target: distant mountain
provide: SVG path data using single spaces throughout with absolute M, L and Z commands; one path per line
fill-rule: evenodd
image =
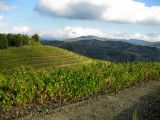
M 112 39 L 110 40 L 119 41 L 128 42 L 129 43 L 141 45 L 147 45 L 153 43 L 148 41 L 137 39 L 128 39 L 130 40 L 122 39 Z
M 94 36 L 90 35 L 92 36 L 83 36 L 75 38 L 73 38 L 65 40 L 66 41 L 72 41 L 87 40 L 93 40 L 108 41 L 119 41 L 126 42 L 139 45 L 144 45 L 151 46 L 160 47 L 160 42 L 151 42 L 143 40 L 137 39 L 128 39 L 130 40 L 124 39 L 115 39 L 105 38 Z
M 95 40 L 81 40 L 63 41 L 42 41 L 40 42 L 44 45 L 50 45 L 66 49 L 83 55 L 91 58 L 109 61 L 116 62 L 124 62 L 141 61 L 159 61 L 160 63 L 160 48 L 154 47 L 137 45 L 125 42 L 119 41 L 108 41 L 110 40 L 104 41 L 99 40 L 93 39 Z
M 160 42 L 154 42 L 152 43 L 148 44 L 151 46 L 160 47 Z
M 75 38 L 73 38 L 65 40 L 66 41 L 73 41 L 86 40 L 97 40 L 106 41 L 111 40 L 109 38 L 105 38 L 89 35 L 91 36 L 82 36 Z
M 144 45 L 149 46 L 160 47 L 160 42 L 151 42 L 143 40 L 135 39 L 130 39 L 128 40 L 120 40 L 122 41 L 134 44 Z

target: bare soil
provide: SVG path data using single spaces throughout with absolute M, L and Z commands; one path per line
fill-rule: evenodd
M 151 82 L 142 83 L 141 85 L 137 85 L 130 88 L 127 88 L 123 90 L 120 90 L 118 94 L 113 93 L 109 94 L 102 94 L 90 96 L 87 100 L 83 100 L 71 103 L 65 103 L 59 104 L 55 107 L 54 103 L 50 103 L 50 106 L 43 110 L 39 109 L 39 106 L 35 110 L 34 108 L 30 108 L 30 112 L 26 108 L 26 114 L 14 118 L 14 119 L 21 120 L 160 120 L 160 81 L 149 81 Z M 18 116 L 20 110 L 15 111 L 15 115 L 16 113 Z M 13 119 L 13 117 L 11 118 L 8 117 L 8 119 Z

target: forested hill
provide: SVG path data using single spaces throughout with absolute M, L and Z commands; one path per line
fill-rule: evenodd
M 62 48 L 78 53 L 86 56 L 91 58 L 109 61 L 116 62 L 123 62 L 142 61 L 160 61 L 160 48 L 154 47 L 137 45 L 119 41 L 109 41 L 91 40 L 80 40 L 78 41 L 68 41 L 70 42 L 64 41 L 41 41 L 41 44 L 46 45 L 50 45 Z

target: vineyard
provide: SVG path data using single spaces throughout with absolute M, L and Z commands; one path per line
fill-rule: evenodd
M 130 63 L 112 63 L 106 62 L 96 61 L 86 65 L 81 65 L 56 68 L 58 67 L 53 67 L 51 71 L 47 72 L 42 70 L 38 71 L 33 70 L 31 67 L 28 73 L 23 66 L 20 68 L 14 71 L 12 76 L 6 76 L 2 74 L 0 76 L 0 104 L 2 108 L 7 109 L 18 106 L 24 106 L 28 104 L 38 104 L 45 105 L 46 101 L 50 100 L 58 102 L 57 104 L 61 101 L 70 101 L 74 100 L 78 98 L 85 98 L 92 94 L 96 94 L 98 92 L 102 91 L 108 93 L 113 91 L 118 92 L 120 89 L 128 87 L 141 82 L 146 81 L 155 80 L 160 78 L 160 63 L 142 63 L 138 62 Z
M 158 80 L 160 77 L 160 62 L 143 62 L 123 63 L 105 62 L 103 61 L 93 60 L 65 50 L 53 47 L 45 46 L 39 46 L 37 47 L 11 48 L 7 50 L 1 50 L 0 53 L 1 58 L 0 59 L 1 64 L 0 65 L 0 109 L 7 110 L 11 108 L 16 107 L 25 106 L 31 104 L 39 104 L 45 106 L 47 101 L 53 101 L 58 103 L 68 101 L 73 101 L 77 99 L 90 97 L 88 96 L 99 92 L 103 92 L 108 93 L 113 92 L 117 92 L 121 89 L 126 88 L 141 82 L 153 80 Z M 81 64 L 88 61 L 90 61 L 86 64 Z M 71 65 L 73 66 L 66 66 Z
M 46 46 L 33 46 L 31 47 L 26 47 L 10 48 L 6 50 L 0 50 L 0 72 L 7 70 L 7 73 L 12 73 L 12 70 L 14 70 L 14 68 L 18 68 L 22 65 L 27 68 L 30 67 L 39 70 L 41 69 L 52 68 L 53 64 L 55 66 L 61 66 L 66 65 L 83 63 L 90 61 L 90 59 L 74 53 L 70 52 L 66 50 L 54 47 Z

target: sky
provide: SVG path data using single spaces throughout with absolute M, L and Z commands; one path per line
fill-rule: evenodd
M 61 40 L 65 39 L 91 35 L 96 36 L 107 38 L 118 39 L 140 39 L 150 41 L 160 41 L 160 0 L 0 0 L 0 33 L 27 34 L 30 36 L 35 33 L 39 34 L 41 39 L 52 40 Z

